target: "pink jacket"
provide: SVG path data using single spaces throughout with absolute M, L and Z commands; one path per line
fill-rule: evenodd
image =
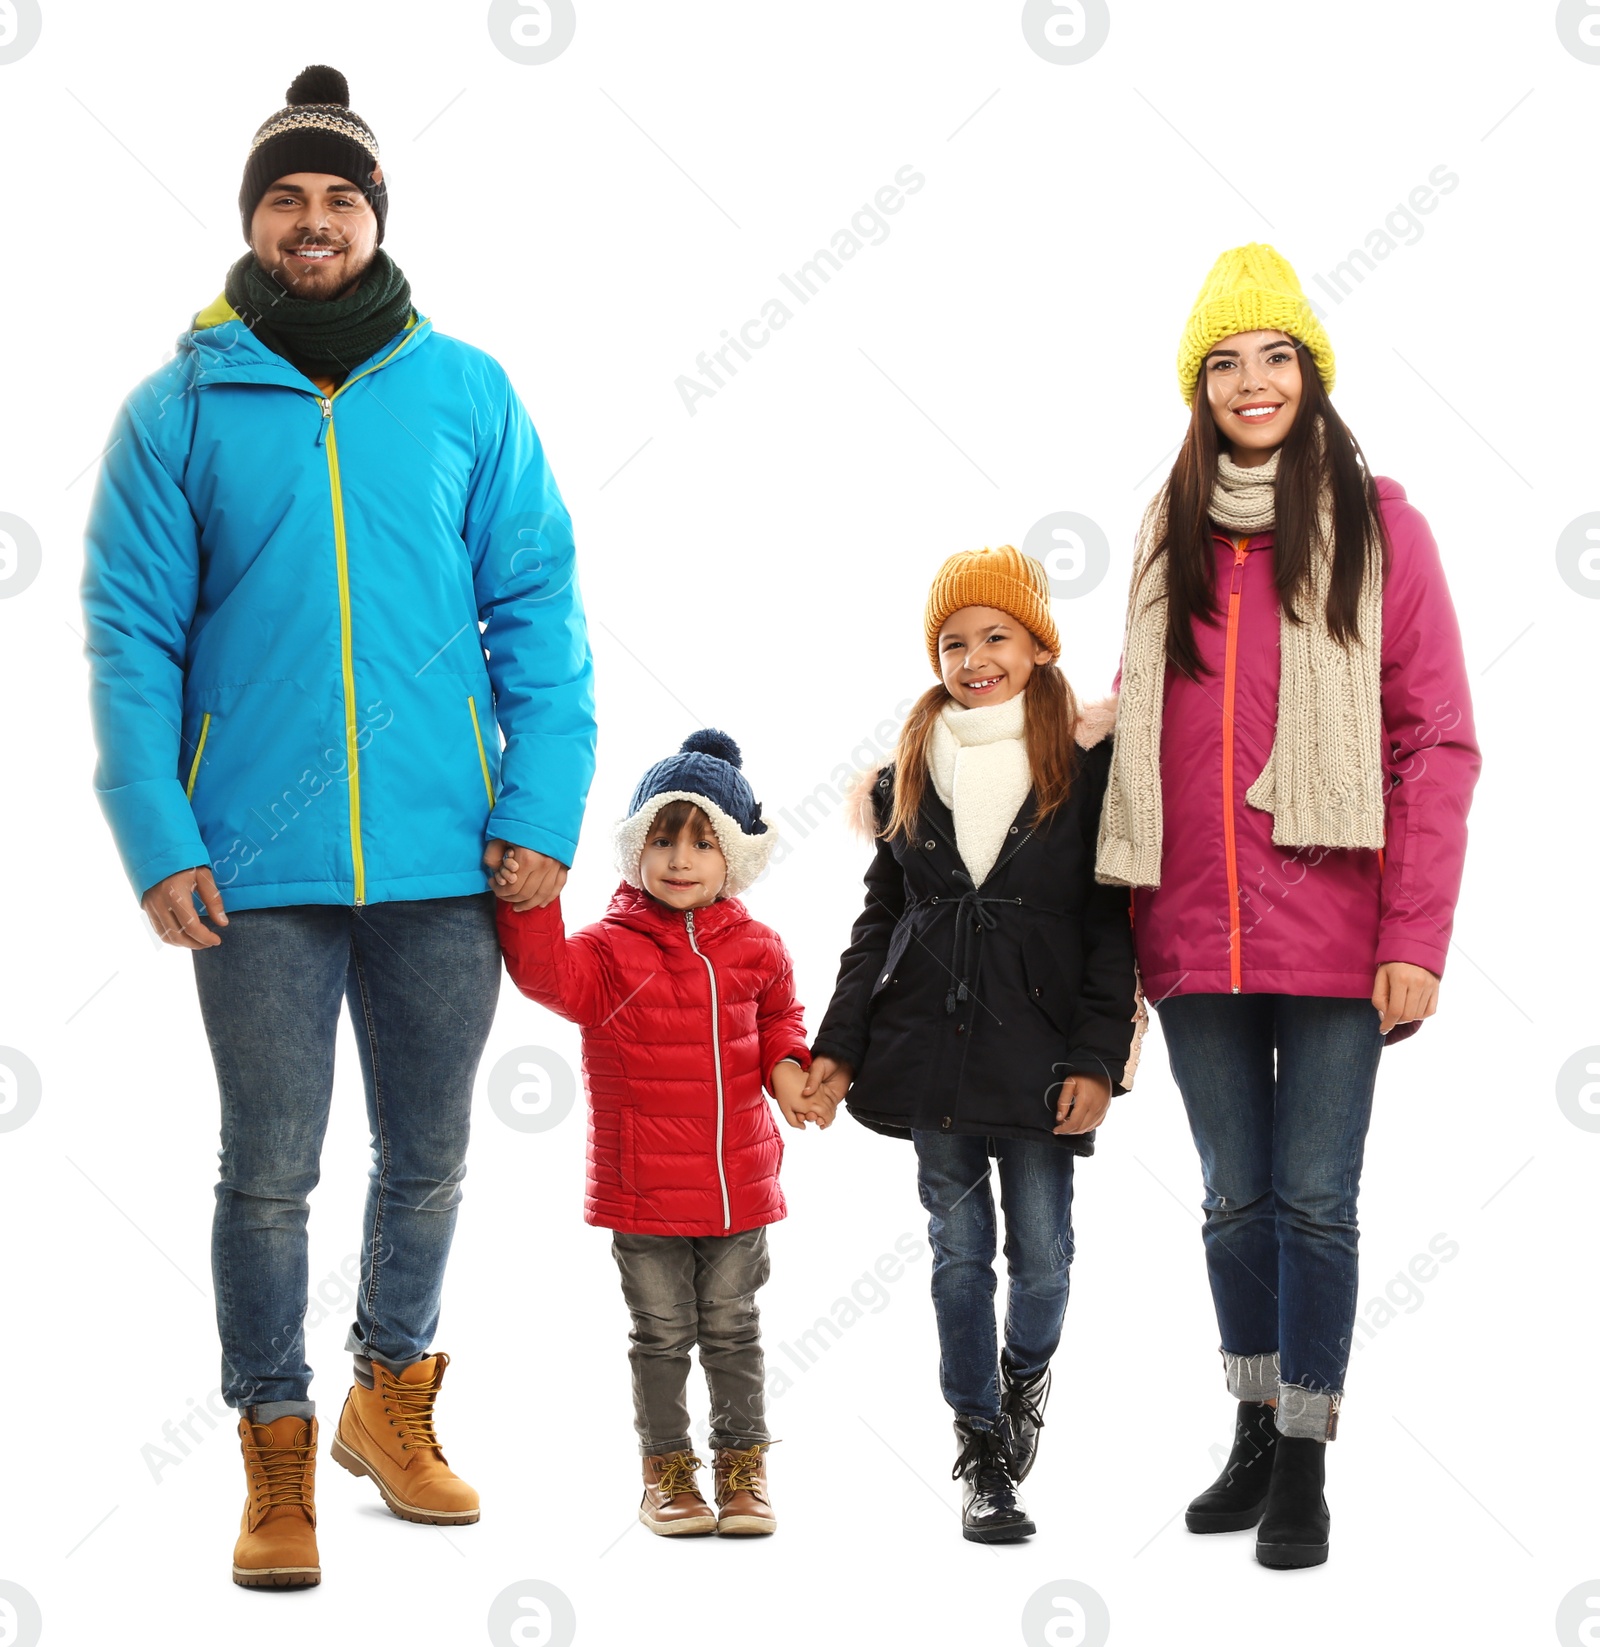
M 1397 482 L 1379 477 L 1376 485 L 1393 558 L 1384 591 L 1381 686 L 1390 778 L 1384 851 L 1277 847 L 1271 840 L 1272 817 L 1244 799 L 1271 750 L 1277 718 L 1280 611 L 1275 585 L 1271 535 L 1216 539 L 1217 624 L 1195 626 L 1201 656 L 1211 671 L 1198 684 L 1168 672 L 1161 749 L 1164 822 L 1161 886 L 1134 895 L 1134 936 L 1144 991 L 1153 1003 L 1175 994 L 1237 992 L 1366 997 L 1380 963 L 1403 960 L 1443 974 L 1466 848 L 1466 817 L 1480 764 L 1459 630 L 1434 537 Z M 1224 746 L 1232 738 L 1232 792 L 1223 794 Z M 1235 663 L 1226 668 L 1229 630 L 1236 632 Z M 1231 854 L 1225 823 L 1234 823 Z

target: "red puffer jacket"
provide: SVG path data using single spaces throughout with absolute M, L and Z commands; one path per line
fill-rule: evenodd
M 783 1142 L 766 1098 L 775 1064 L 787 1057 L 810 1067 L 802 1011 L 794 996 L 791 960 L 780 938 L 732 898 L 683 913 L 623 884 L 602 920 L 567 938 L 558 903 L 519 914 L 499 905 L 499 932 L 508 970 L 520 991 L 581 1026 L 589 1118 L 585 1220 L 626 1233 L 693 1236 L 728 1235 L 778 1221 L 787 1211 L 778 1181 Z

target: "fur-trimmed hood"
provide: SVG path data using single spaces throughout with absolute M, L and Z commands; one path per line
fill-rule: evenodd
M 868 841 L 877 838 L 878 828 L 872 797 L 877 780 L 892 767 L 862 769 L 850 781 L 845 790 L 842 809 L 847 825 L 853 833 Z M 1074 741 L 1084 750 L 1092 749 L 1114 732 L 1118 697 L 1114 694 L 1081 707 L 1074 731 Z

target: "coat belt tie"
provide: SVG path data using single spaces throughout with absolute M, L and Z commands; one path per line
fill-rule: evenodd
M 951 959 L 951 983 L 945 999 L 945 1011 L 948 1016 L 955 1012 L 958 1003 L 965 1003 L 972 995 L 969 985 L 979 967 L 983 934 L 998 927 L 997 905 L 1021 906 L 1023 900 L 1017 897 L 984 897 L 975 887 L 955 899 L 956 928 Z

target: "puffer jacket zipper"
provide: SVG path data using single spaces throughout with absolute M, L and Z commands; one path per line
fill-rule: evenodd
M 341 663 L 348 784 L 349 823 L 352 857 L 354 903 L 358 908 L 365 904 L 365 875 L 362 842 L 358 740 L 359 732 L 356 706 L 349 570 L 342 483 L 333 418 L 333 401 L 359 380 L 381 368 L 406 344 L 412 327 L 408 326 L 400 343 L 373 366 L 349 378 L 329 396 L 317 395 L 322 413 L 318 428 L 318 444 L 325 445 L 333 521 L 340 620 Z
M 686 931 L 691 948 L 702 961 L 707 970 L 711 993 L 712 1041 L 716 1091 L 716 1160 L 725 1230 L 731 1227 L 731 1214 L 727 1181 L 723 1158 L 724 1122 L 724 1093 L 720 1041 L 720 1026 L 718 992 L 715 970 L 709 958 L 700 949 L 695 935 L 694 912 L 689 910 L 685 912 Z
M 1235 759 L 1235 707 L 1237 687 L 1237 653 L 1244 564 L 1249 554 L 1247 536 L 1232 540 L 1234 553 L 1227 619 L 1222 718 L 1222 778 L 1223 824 L 1229 907 L 1229 963 L 1231 992 L 1238 995 L 1242 990 L 1240 887 L 1237 858 L 1234 779 Z

